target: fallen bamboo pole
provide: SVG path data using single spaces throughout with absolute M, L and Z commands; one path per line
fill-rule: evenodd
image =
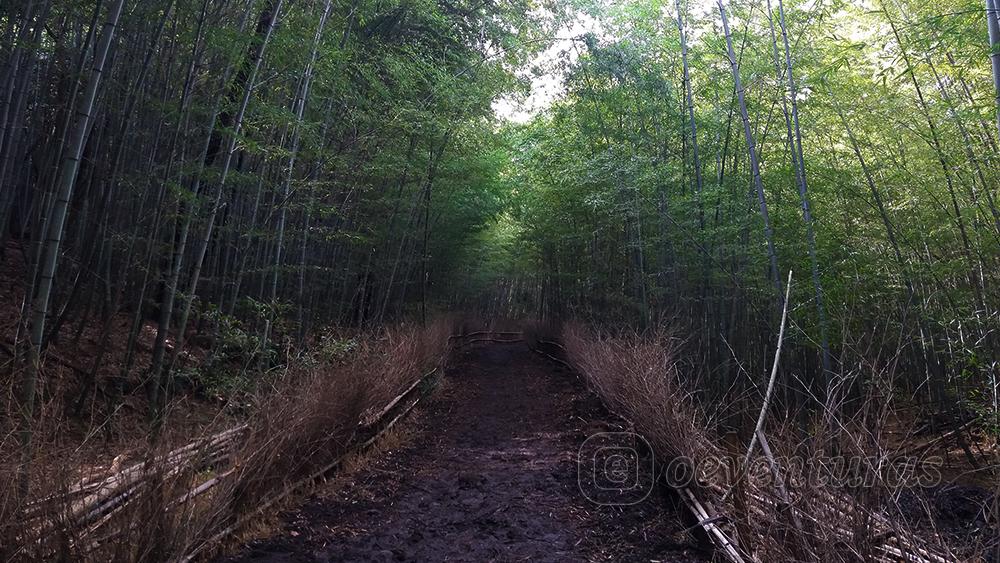
M 278 494 L 266 500 L 259 506 L 187 553 L 177 561 L 181 563 L 188 563 L 212 545 L 220 541 L 247 523 L 251 518 L 255 517 L 296 490 L 314 481 L 327 474 L 341 464 L 348 456 L 365 450 L 394 427 L 396 423 L 412 411 L 425 395 L 421 394 L 417 399 L 405 407 L 385 425 L 380 427 L 374 434 L 311 475 L 283 488 Z M 394 406 L 399 404 L 400 399 L 437 372 L 439 368 L 435 368 L 423 376 L 405 392 L 394 400 Z
M 695 518 L 698 524 L 717 547 L 723 556 L 732 563 L 747 563 L 749 556 L 745 557 L 737 541 L 730 537 L 721 527 L 716 524 L 717 519 L 708 513 L 704 506 L 689 487 L 675 487 L 671 485 L 687 508 Z M 596 395 L 605 408 L 626 422 L 629 426 L 634 427 L 633 423 L 627 418 L 616 412 L 605 400 L 601 394 L 591 389 L 585 378 L 581 378 L 588 390 Z M 557 362 L 578 373 L 577 369 L 571 364 L 539 350 L 532 350 Z M 756 559 L 750 557 L 750 561 L 756 561 Z
M 523 336 L 523 331 L 476 331 L 471 333 L 452 335 L 448 337 L 449 340 L 467 338 L 474 336 L 484 335 L 488 334 L 502 336 Z
M 835 498 L 826 492 L 830 499 L 823 506 L 830 510 L 830 520 L 820 519 L 793 503 L 793 498 L 789 491 L 784 489 L 780 467 L 768 450 L 765 454 L 768 459 L 779 490 L 765 493 L 748 484 L 748 495 L 754 500 L 748 505 L 749 517 L 773 521 L 774 511 L 784 504 L 789 507 L 794 523 L 793 529 L 802 538 L 806 537 L 801 518 L 808 518 L 820 534 L 818 541 L 838 541 L 855 533 L 840 525 L 838 521 L 853 518 L 869 518 L 875 525 L 876 530 L 888 531 L 885 541 L 878 537 L 886 532 L 881 532 L 872 537 L 875 541 L 872 548 L 885 555 L 876 557 L 878 561 L 894 562 L 903 561 L 918 563 L 945 563 L 951 560 L 946 556 L 936 553 L 919 538 L 896 529 L 887 518 L 863 507 L 853 507 L 863 513 L 851 516 L 850 498 Z M 717 547 L 720 554 L 731 562 L 757 560 L 752 554 L 746 552 L 735 539 L 720 526 L 718 522 L 731 521 L 724 515 L 712 515 L 690 488 L 673 487 L 679 495 L 700 526 Z M 621 415 L 584 377 L 584 381 L 590 391 L 595 393 L 608 410 L 614 413 L 631 426 L 635 426 L 628 418 Z M 584 368 L 573 365 L 540 350 L 534 351 L 574 370 L 579 374 L 585 372 Z M 726 497 L 730 490 L 717 483 L 706 483 L 706 488 Z M 760 439 L 763 445 L 766 439 L 760 429 L 760 421 L 766 413 L 769 400 L 765 398 L 755 438 Z M 779 342 L 769 380 L 774 381 L 780 350 Z M 783 315 L 787 315 L 787 297 Z M 748 453 L 748 457 L 753 454 L 752 449 Z M 777 494 L 776 498 L 766 498 Z
M 245 423 L 209 436 L 200 438 L 162 455 L 132 464 L 127 468 L 81 479 L 64 493 L 35 501 L 26 508 L 26 517 L 33 513 L 43 516 L 46 509 L 52 505 L 82 494 L 84 498 L 70 502 L 69 516 L 54 519 L 37 530 L 39 543 L 58 528 L 69 530 L 83 526 L 87 528 L 83 536 L 92 535 L 111 520 L 123 507 L 137 498 L 143 489 L 148 489 L 146 480 L 155 475 L 168 480 L 186 469 L 198 471 L 215 466 L 229 458 L 231 446 L 249 427 Z M 349 451 L 310 476 L 284 488 L 282 492 L 259 506 L 241 522 L 264 510 L 303 484 L 327 473 L 340 464 L 346 455 L 367 448 L 394 426 L 418 404 L 424 395 L 410 402 L 409 398 L 419 386 L 442 368 L 448 351 L 438 361 L 435 368 L 419 377 L 377 413 L 359 423 L 360 432 L 355 432 L 355 436 L 364 436 Z M 236 468 L 232 467 L 196 486 L 165 506 L 166 511 L 184 504 L 214 488 L 235 472 Z M 481 332 L 449 336 L 448 340 L 463 339 L 482 334 L 522 336 L 522 332 Z M 386 423 L 384 419 L 405 400 L 406 406 Z M 106 536 L 112 539 L 131 526 L 127 526 Z M 97 540 L 89 544 L 89 552 L 104 542 Z M 191 461 L 199 458 L 203 461 L 191 466 Z M 225 530 L 216 536 L 225 536 Z M 511 342 L 516 340 L 496 339 Z

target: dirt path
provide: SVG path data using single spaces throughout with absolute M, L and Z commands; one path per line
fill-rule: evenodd
M 269 539 L 250 544 L 234 561 L 600 561 L 604 560 L 689 562 L 709 560 L 695 548 L 682 520 L 665 495 L 655 492 L 638 504 L 626 506 L 600 506 L 588 501 L 578 486 L 577 455 L 582 442 L 592 433 L 616 430 L 610 417 L 593 397 L 587 397 L 573 376 L 521 345 L 491 345 L 459 353 L 447 373 L 444 385 L 406 426 L 416 429 L 401 448 L 384 454 L 349 478 L 336 492 L 315 496 L 297 509 L 283 514 L 281 531 Z

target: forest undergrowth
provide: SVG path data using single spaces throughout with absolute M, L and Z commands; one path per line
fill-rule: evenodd
M 683 497 L 689 489 L 736 547 L 732 558 L 713 536 L 720 554 L 728 560 L 801 561 L 893 561 L 897 560 L 946 561 L 991 561 L 1000 549 L 1000 491 L 998 476 L 1000 453 L 995 437 L 985 434 L 940 431 L 927 436 L 926 421 L 905 413 L 906 402 L 879 394 L 878 389 L 892 389 L 891 381 L 876 381 L 894 374 L 844 373 L 826 402 L 797 413 L 760 386 L 741 399 L 730 392 L 715 397 L 698 382 L 702 373 L 684 354 L 693 344 L 676 328 L 664 327 L 644 334 L 596 329 L 571 322 L 558 329 L 548 329 L 551 338 L 558 338 L 562 354 L 606 404 L 630 423 L 630 428 L 650 444 L 664 479 Z M 871 383 L 867 395 L 849 397 L 846 392 L 859 377 Z M 745 425 L 733 425 L 734 416 Z M 968 443 L 977 442 L 976 454 Z
M 1000 395 L 1000 0 L 428 0 L 13 0 L 0 3 L 0 510 L 4 550 L 43 528 L 18 514 L 60 490 L 83 499 L 41 512 L 50 521 L 83 518 L 94 531 L 114 521 L 127 559 L 170 546 L 179 553 L 248 511 L 247 496 L 279 486 L 270 466 L 297 474 L 336 454 L 363 411 L 394 394 L 447 348 L 442 312 L 568 325 L 561 337 L 573 363 L 612 406 L 648 432 L 659 456 L 697 460 L 742 450 L 734 474 L 690 490 L 726 514 L 698 516 L 714 539 L 777 558 L 832 558 L 838 546 L 862 559 L 903 549 L 960 557 L 990 553 L 996 503 L 973 501 L 960 530 L 926 530 L 920 501 L 876 471 L 901 457 L 942 456 L 942 491 L 959 482 L 996 496 Z M 89 473 L 142 466 L 142 459 L 188 462 L 188 470 L 106 486 L 86 481 Z M 799 470 L 846 457 L 861 460 L 848 476 L 875 483 L 862 489 L 797 481 Z M 101 538 L 46 534 L 46 544 L 21 543 L 35 555 L 80 555 Z M 202 480 L 216 484 L 195 496 L 229 498 L 220 512 L 201 512 L 202 500 L 169 505 Z M 211 476 L 191 467 L 216 466 L 221 453 L 264 465 Z M 784 486 L 753 484 L 743 467 L 758 467 Z M 946 493 L 923 506 L 954 505 Z
M 21 455 L 11 439 L 5 440 L 0 466 L 0 543 L 2 560 L 45 560 L 50 559 L 106 561 L 182 560 L 196 553 L 203 556 L 225 545 L 243 528 L 273 511 L 312 476 L 322 476 L 361 439 L 369 439 L 368 430 L 394 398 L 446 361 L 454 321 L 442 316 L 425 326 L 403 325 L 352 335 L 331 333 L 318 338 L 315 347 L 257 379 L 253 387 L 231 395 L 228 403 L 201 402 L 195 407 L 169 408 L 163 432 L 149 439 L 136 439 L 136 431 L 117 427 L 114 433 L 130 439 L 106 442 L 99 451 L 85 447 L 88 441 L 99 440 L 104 426 L 128 425 L 128 419 L 107 419 L 80 440 L 71 439 L 60 429 L 58 416 L 45 419 L 54 426 L 38 426 L 30 499 L 26 502 L 18 497 Z M 193 411 L 206 422 L 196 425 L 176 423 L 171 418 Z M 180 396 L 176 402 L 191 401 L 191 397 Z

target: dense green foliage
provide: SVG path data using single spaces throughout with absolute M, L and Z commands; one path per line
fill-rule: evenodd
M 161 399 L 190 328 L 220 345 L 208 358 L 221 370 L 270 364 L 285 343 L 302 344 L 312 327 L 335 324 L 372 325 L 407 314 L 423 313 L 427 299 L 456 264 L 456 241 L 471 239 L 499 212 L 501 152 L 487 152 L 493 128 L 492 99 L 523 87 L 512 71 L 534 51 L 545 23 L 529 2 L 242 1 L 74 2 L 24 0 L 0 7 L 2 80 L 0 233 L 8 262 L 24 275 L 22 321 L 6 335 L 34 373 L 48 344 L 69 334 L 76 345 L 85 326 L 97 325 L 101 339 L 84 393 L 98 380 L 121 378 L 126 388 L 147 387 L 154 404 Z M 135 352 L 150 330 L 156 334 L 149 366 Z M 27 374 L 21 394 L 32 395 L 36 374 Z
M 145 390 L 155 420 L 194 336 L 212 350 L 202 372 L 184 366 L 193 383 L 214 389 L 227 369 L 265 370 L 323 325 L 377 326 L 398 317 L 425 318 L 429 309 L 477 309 L 492 315 L 589 318 L 605 325 L 645 327 L 670 321 L 693 343 L 689 360 L 726 390 L 743 368 L 762 373 L 774 341 L 785 273 L 794 270 L 787 386 L 821 395 L 883 373 L 904 374 L 914 395 L 996 411 L 1000 235 L 997 109 L 984 6 L 975 0 L 741 1 L 717 5 L 641 0 L 567 3 L 344 0 L 165 0 L 161 2 L 22 0 L 0 6 L 0 231 L 8 270 L 21 274 L 8 339 L 16 359 L 9 412 L 21 411 L 22 441 L 29 441 L 37 384 L 50 343 L 96 333 L 76 403 L 106 383 L 117 393 Z M 505 123 L 493 114 L 496 100 L 527 89 L 526 66 L 543 49 L 560 41 L 567 48 L 547 64 L 559 70 L 564 92 L 525 124 Z M 579 14 L 600 23 L 596 32 L 565 38 Z
M 1000 294 L 1000 221 L 996 203 L 1000 181 L 995 102 L 983 5 L 977 2 L 785 2 L 783 26 L 777 0 L 726 4 L 782 280 L 789 268 L 796 274 L 791 301 L 795 353 L 788 374 L 823 388 L 819 355 L 823 338 L 815 296 L 823 295 L 835 372 L 873 377 L 885 369 L 908 376 L 911 392 L 941 400 L 953 389 L 975 406 L 995 408 Z M 515 257 L 502 268 L 486 263 L 513 293 L 508 306 L 515 311 L 560 316 L 585 316 L 605 324 L 647 325 L 663 318 L 680 325 L 701 352 L 692 362 L 724 376 L 715 380 L 726 390 L 737 372 L 736 359 L 763 373 L 775 338 L 779 296 L 768 273 L 767 245 L 718 8 L 715 4 L 693 5 L 685 21 L 699 164 L 697 171 L 687 108 L 680 41 L 673 2 L 639 1 L 592 8 L 602 23 L 601 34 L 576 38 L 570 50 L 580 56 L 567 61 L 564 96 L 525 125 L 505 127 L 499 135 L 511 155 L 505 175 L 511 182 L 510 208 L 483 251 Z M 814 232 L 818 279 L 812 280 L 809 240 L 793 153 L 794 128 L 799 126 Z M 794 124 L 782 29 L 787 28 L 799 125 Z

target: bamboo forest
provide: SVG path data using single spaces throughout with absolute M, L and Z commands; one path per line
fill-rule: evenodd
M 1 0 L 0 22 L 0 561 L 436 561 L 903 562 L 1000 561 L 1000 0 Z

